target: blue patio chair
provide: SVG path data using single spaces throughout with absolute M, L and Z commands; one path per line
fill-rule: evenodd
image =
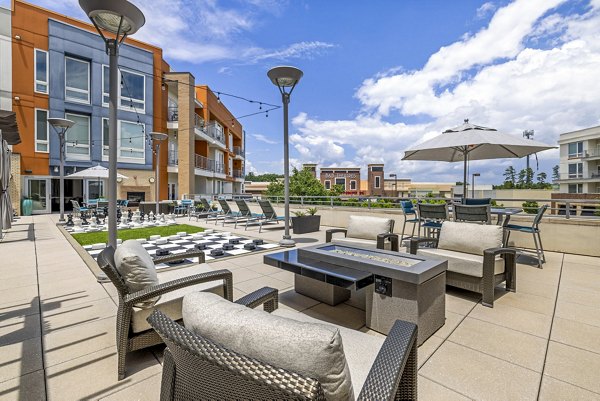
M 78 201 L 74 200 L 71 200 L 73 211 L 74 216 L 78 217 L 82 217 L 81 216 L 82 213 L 87 214 L 87 213 L 89 209 L 85 207 L 81 207 Z
M 542 218 L 548 207 L 548 205 L 544 205 L 539 208 L 531 226 L 527 226 L 512 224 L 506 224 L 504 227 L 506 231 L 505 245 L 507 246 L 511 231 L 517 231 L 532 234 L 534 242 L 536 249 L 536 253 L 538 260 L 538 266 L 540 269 L 543 268 L 542 263 L 545 263 L 546 261 L 540 234 L 539 224 Z
M 438 235 L 444 221 L 448 220 L 448 208 L 447 204 L 435 204 L 417 203 L 419 230 L 419 237 L 421 232 L 421 228 L 423 228 L 425 232 L 432 232 L 436 235 Z
M 410 201 L 402 201 L 400 202 L 402 210 L 404 217 L 404 221 L 400 241 L 404 240 L 405 228 L 407 223 L 412 223 L 413 225 L 412 231 L 411 235 L 406 238 L 413 238 L 414 236 L 415 229 L 418 225 L 419 221 L 416 210 L 415 210 L 413 202 L 409 200 Z
M 190 207 L 192 206 L 193 202 L 191 199 L 182 199 L 184 200 L 178 201 L 178 205 L 176 206 L 174 210 L 174 214 L 178 215 L 180 214 L 184 214 L 184 215 L 188 213 Z
M 468 198 L 464 200 L 464 205 L 470 205 L 475 206 L 486 205 L 491 204 L 491 198 Z

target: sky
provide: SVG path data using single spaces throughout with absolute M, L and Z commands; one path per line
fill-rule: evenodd
M 191 71 L 199 84 L 207 84 L 214 90 L 266 103 L 281 104 L 281 96 L 265 75 L 273 65 L 294 65 L 305 73 L 291 96 L 290 108 L 290 159 L 294 167 L 308 161 L 323 166 L 358 166 L 365 176 L 367 163 L 385 163 L 385 171 L 414 181 L 453 182 L 462 178 L 462 163 L 401 161 L 405 150 L 469 119 L 471 123 L 494 128 L 509 135 L 521 136 L 524 130 L 535 130 L 534 139 L 556 146 L 559 134 L 600 124 L 600 0 L 522 0 L 510 1 L 442 0 L 370 1 L 346 0 L 316 1 L 300 0 L 132 0 L 146 15 L 146 25 L 133 37 L 163 47 L 164 57 L 175 71 Z M 246 132 L 247 172 L 283 172 L 283 134 L 282 109 L 239 120 Z M 525 160 L 472 161 L 471 172 L 481 172 L 480 183 L 500 184 L 505 167 L 525 168 Z M 36 0 L 32 3 L 78 18 L 86 19 L 75 0 Z M 237 116 L 261 111 L 260 105 L 222 96 L 223 103 Z M 538 153 L 538 161 L 531 164 L 551 176 L 551 168 L 558 163 L 558 149 Z

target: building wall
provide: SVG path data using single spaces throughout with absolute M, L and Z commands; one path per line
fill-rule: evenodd
M 384 196 L 384 180 L 385 176 L 384 171 L 384 164 L 368 164 L 368 181 L 369 195 L 376 196 Z M 379 186 L 376 186 L 377 177 L 379 181 Z
M 596 126 L 577 131 L 561 134 L 559 141 L 559 151 L 560 155 L 559 170 L 560 177 L 559 184 L 559 191 L 562 193 L 568 193 L 577 190 L 581 194 L 600 194 L 600 126 Z M 582 163 L 582 173 L 581 177 L 573 177 L 569 175 L 569 165 Z M 569 143 L 582 142 L 582 153 L 569 156 Z M 572 189 L 570 192 L 570 184 Z
M 360 193 L 360 169 L 332 169 L 322 168 L 320 171 L 320 180 L 323 185 L 327 186 L 326 182 L 329 181 L 330 183 L 330 188 L 334 187 L 336 179 L 345 179 L 345 187 L 344 192 L 349 193 Z M 351 189 L 351 181 L 355 181 L 356 185 L 355 189 Z
M 20 205 L 21 199 L 21 185 L 22 181 L 21 178 L 20 155 L 12 153 L 11 158 L 11 179 L 9 183 L 9 193 L 13 209 L 15 211 L 20 215 L 21 213 L 21 209 Z

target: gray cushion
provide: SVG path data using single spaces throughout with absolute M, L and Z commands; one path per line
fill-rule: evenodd
M 483 277 L 483 256 L 460 252 L 443 249 L 427 248 L 420 248 L 418 251 L 418 255 L 429 257 L 436 259 L 445 260 L 449 261 L 447 270 L 458 273 L 476 277 Z M 505 268 L 504 261 L 499 255 L 495 257 L 494 274 L 499 274 L 504 272 Z
M 368 216 L 350 215 L 346 236 L 352 238 L 358 238 L 372 240 L 376 240 L 378 234 L 385 234 L 391 232 L 393 219 Z
M 501 247 L 503 238 L 503 227 L 495 225 L 484 225 L 472 223 L 453 222 L 447 221 L 442 224 L 442 226 L 439 237 L 438 248 L 443 249 L 473 254 L 482 256 L 485 249 Z
M 330 324 L 339 329 L 344 347 L 344 351 L 351 377 L 354 394 L 358 397 L 371 368 L 385 339 L 384 335 L 368 334 L 355 330 L 344 327 Z M 318 323 L 322 322 L 305 314 L 287 309 L 280 308 L 275 311 L 272 314 L 300 321 Z
M 114 256 L 116 268 L 124 280 L 127 286 L 131 292 L 139 291 L 159 283 L 154 263 L 152 258 L 144 247 L 136 240 L 127 240 L 117 247 Z M 155 298 L 136 305 L 140 307 L 151 307 L 160 297 Z
M 350 400 L 354 399 L 350 375 L 339 330 L 330 325 L 301 322 L 274 315 L 230 302 L 213 294 L 203 293 L 193 293 L 184 296 L 183 309 L 184 324 L 187 328 L 229 349 L 277 367 L 316 379 L 321 384 L 327 400 Z
M 218 280 L 186 287 L 163 294 L 158 302 L 151 308 L 135 308 L 132 317 L 131 328 L 134 333 L 138 333 L 152 328 L 146 320 L 153 310 L 157 309 L 164 313 L 173 320 L 178 320 L 182 319 L 182 302 L 185 295 L 191 292 L 206 291 L 224 297 L 222 280 Z M 214 271 L 208 264 L 204 264 L 183 268 L 179 268 L 171 270 L 158 272 L 158 278 L 160 285 L 168 282 L 193 275 Z
M 368 240 L 359 238 L 343 237 L 333 237 L 331 242 L 335 244 L 343 245 L 352 247 L 356 247 L 370 249 L 377 249 L 377 240 Z M 384 241 L 384 249 L 391 250 L 391 241 Z

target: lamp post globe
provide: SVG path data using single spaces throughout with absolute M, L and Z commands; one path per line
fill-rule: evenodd
M 60 213 L 59 222 L 64 222 L 64 164 L 65 142 L 66 133 L 75 123 L 74 121 L 60 118 L 48 118 L 47 121 L 56 131 L 59 137 L 59 159 L 60 163 L 59 176 L 59 209 Z
M 97 29 L 106 46 L 106 52 L 109 57 L 109 138 L 108 143 L 109 147 L 108 164 L 109 171 L 108 186 L 108 245 L 116 249 L 117 237 L 117 153 L 117 117 L 119 84 L 120 80 L 118 66 L 118 57 L 119 47 L 126 37 L 138 31 L 145 23 L 145 18 L 142 12 L 134 5 L 126 0 L 79 0 L 80 6 Z M 105 32 L 112 34 L 112 36 L 105 36 Z
M 290 66 L 279 66 L 271 69 L 266 73 L 268 77 L 274 85 L 278 87 L 282 96 L 283 110 L 284 136 L 284 197 L 285 231 L 282 240 L 278 243 L 284 247 L 291 247 L 295 246 L 295 242 L 291 237 L 289 231 L 290 216 L 289 205 L 289 145 L 288 122 L 288 107 L 290 100 L 290 95 L 304 74 L 300 69 Z
M 155 168 L 155 200 L 156 206 L 155 215 L 159 215 L 159 185 L 160 179 L 159 174 L 160 152 L 160 146 L 161 142 L 167 139 L 168 135 L 164 133 L 155 132 L 151 132 L 150 135 L 155 144 L 156 163 Z

